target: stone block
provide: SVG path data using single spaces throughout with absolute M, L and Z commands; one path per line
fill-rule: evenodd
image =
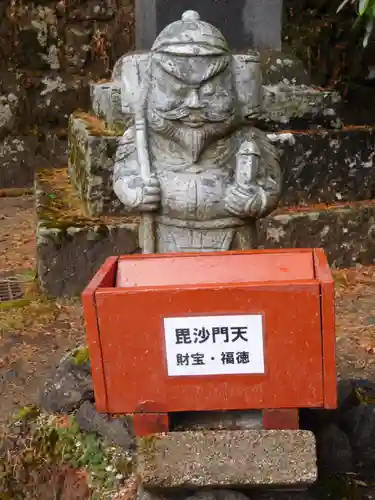
M 122 448 L 125 452 L 129 452 L 133 448 L 134 440 L 131 431 L 131 425 L 129 420 L 127 417 L 113 418 L 112 416 L 101 414 L 97 412 L 94 404 L 86 400 L 80 406 L 75 415 L 76 422 L 81 430 L 90 433 L 94 433 L 99 435 L 108 443 Z
M 195 10 L 199 12 L 201 19 L 214 25 L 222 31 L 232 49 L 239 49 L 258 48 L 280 50 L 282 39 L 282 0 L 207 0 L 203 2 L 199 0 L 151 0 L 136 0 L 136 50 L 146 50 L 150 49 L 156 37 L 165 26 L 181 18 L 182 13 L 187 10 Z
M 37 137 L 29 136 L 7 136 L 0 144 L 0 188 L 28 187 L 33 185 L 34 173 L 38 148 L 38 142 Z
M 104 83 L 98 83 L 90 85 L 91 99 L 91 108 L 95 115 L 104 122 L 107 127 L 116 129 L 120 128 L 124 128 L 124 124 L 130 120 L 130 115 L 123 114 L 121 99 L 121 88 L 118 82 L 108 82 Z
M 321 247 L 326 251 L 330 265 L 338 268 L 354 266 L 358 263 L 364 265 L 373 265 L 375 261 L 375 201 L 366 201 L 356 203 L 340 204 L 329 206 L 319 206 L 302 209 L 279 210 L 265 219 L 258 221 L 259 235 L 259 248 L 288 248 Z
M 90 51 L 90 45 L 92 33 L 92 28 L 83 26 L 79 24 L 67 27 L 65 35 L 66 37 L 66 46 L 65 44 L 66 55 L 65 55 L 68 65 L 72 66 L 73 68 L 80 69 L 84 67 L 88 59 Z
M 62 45 L 62 27 L 56 15 L 56 10 L 50 6 L 46 5 L 35 5 L 34 2 L 27 2 L 20 5 L 15 14 L 17 21 L 17 61 L 20 66 L 38 70 L 48 69 L 49 70 L 56 70 L 60 69 L 60 61 Z
M 42 76 L 36 76 L 33 74 L 25 73 L 23 78 L 27 83 L 28 112 L 25 118 L 35 126 L 42 127 L 48 127 L 55 126 L 66 127 L 69 116 L 77 109 L 88 109 L 90 100 L 89 79 L 87 76 L 81 76 L 66 75 L 55 72 L 47 72 Z
M 340 97 L 336 92 L 318 90 L 312 87 L 302 85 L 286 83 L 279 83 L 275 85 L 264 85 L 263 90 L 263 99 L 262 112 L 257 121 L 258 128 L 275 130 L 282 129 L 311 129 L 324 127 L 327 128 L 341 128 L 341 122 L 338 115 L 338 111 L 340 104 Z
M 253 431 L 177 432 L 140 439 L 138 443 L 138 475 L 145 488 L 159 490 L 178 488 L 217 487 L 278 486 L 307 485 L 315 482 L 317 477 L 315 439 L 312 433 L 305 431 Z
M 340 130 L 316 130 L 292 132 L 292 134 L 281 134 L 273 136 L 278 142 L 283 153 L 281 164 L 284 177 L 281 205 L 296 206 L 320 203 L 330 204 L 372 199 L 374 195 L 375 171 L 373 167 L 375 156 L 374 129 L 367 127 L 351 127 Z
M 17 133 L 22 134 L 27 126 L 25 122 L 25 116 L 27 108 L 26 91 L 18 73 L 6 68 L 6 70 L 0 71 L 0 138 L 2 139 L 9 133 L 16 135 Z
M 118 5 L 116 0 L 96 0 L 92 1 L 78 0 L 72 0 L 67 4 L 66 13 L 69 20 L 80 21 L 94 20 L 99 21 L 110 21 L 115 15 Z
M 293 53 L 283 50 L 284 51 L 266 50 L 259 50 L 262 70 L 262 79 L 264 85 L 276 85 L 280 83 L 294 85 L 304 85 L 308 86 L 312 84 L 311 78 L 302 63 Z
M 61 360 L 45 384 L 39 396 L 39 404 L 42 409 L 50 413 L 69 413 L 78 409 L 83 402 L 90 401 L 94 401 L 94 393 L 89 362 L 79 363 L 75 362 L 76 350 L 67 353 Z
M 118 134 L 104 127 L 103 122 L 85 113 L 76 113 L 69 121 L 69 160 L 68 167 L 70 179 L 74 187 L 77 191 L 83 203 L 85 211 L 89 216 L 95 216 L 103 214 L 125 213 L 120 201 L 114 196 L 112 184 L 114 158 L 118 141 Z
M 107 257 L 114 255 L 132 254 L 138 250 L 138 234 L 137 219 L 133 217 L 122 217 L 118 219 L 107 217 L 89 218 L 84 215 L 82 204 L 70 184 L 66 168 L 37 171 L 36 177 L 36 204 L 38 221 L 37 226 L 37 272 L 40 285 L 44 292 L 52 296 L 74 296 L 80 294 Z

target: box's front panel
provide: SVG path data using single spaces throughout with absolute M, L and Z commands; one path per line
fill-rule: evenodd
M 275 285 L 191 289 L 126 292 L 122 290 L 96 292 L 101 344 L 108 401 L 108 411 L 115 413 L 134 413 L 147 402 L 160 411 L 197 411 L 235 409 L 286 408 L 321 406 L 323 402 L 322 355 L 319 285 L 313 281 L 305 284 Z

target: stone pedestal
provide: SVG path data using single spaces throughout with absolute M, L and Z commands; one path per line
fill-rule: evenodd
M 198 11 L 203 19 L 212 24 L 222 31 L 232 50 L 240 50 L 253 48 L 260 49 L 281 50 L 282 36 L 282 0 L 152 0 L 136 0 L 136 50 L 146 50 L 150 49 L 156 37 L 164 27 L 177 19 L 180 19 L 183 12 L 190 9 Z

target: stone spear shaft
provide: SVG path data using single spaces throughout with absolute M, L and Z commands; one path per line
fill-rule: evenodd
M 135 136 L 136 148 L 138 156 L 138 161 L 140 166 L 142 179 L 146 180 L 151 177 L 151 167 L 149 150 L 147 136 L 147 123 L 145 113 L 145 94 L 147 90 L 147 86 L 141 80 L 138 62 L 135 58 L 131 58 L 123 62 L 122 79 L 124 96 L 123 97 L 132 108 L 135 116 L 135 128 L 136 132 Z M 154 217 L 151 213 L 142 213 L 141 220 L 140 238 L 142 245 L 144 254 L 148 254 L 155 253 Z

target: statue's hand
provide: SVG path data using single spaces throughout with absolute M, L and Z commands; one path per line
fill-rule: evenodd
M 150 212 L 155 211 L 159 209 L 161 199 L 161 195 L 160 184 L 156 176 L 151 176 L 150 178 L 142 180 L 142 185 L 140 198 L 139 202 L 138 209 L 143 212 Z
M 143 212 L 151 212 L 159 209 L 161 196 L 160 195 L 160 185 L 158 180 L 154 175 L 147 179 L 142 179 L 139 175 L 128 178 L 118 179 L 114 184 L 114 188 L 117 196 L 124 205 L 130 209 Z
M 253 217 L 255 218 L 260 217 L 263 210 L 263 198 L 260 187 L 254 186 L 245 190 L 240 185 L 235 184 L 228 189 L 225 199 L 225 207 L 228 212 L 235 216 L 244 218 L 249 217 Z

